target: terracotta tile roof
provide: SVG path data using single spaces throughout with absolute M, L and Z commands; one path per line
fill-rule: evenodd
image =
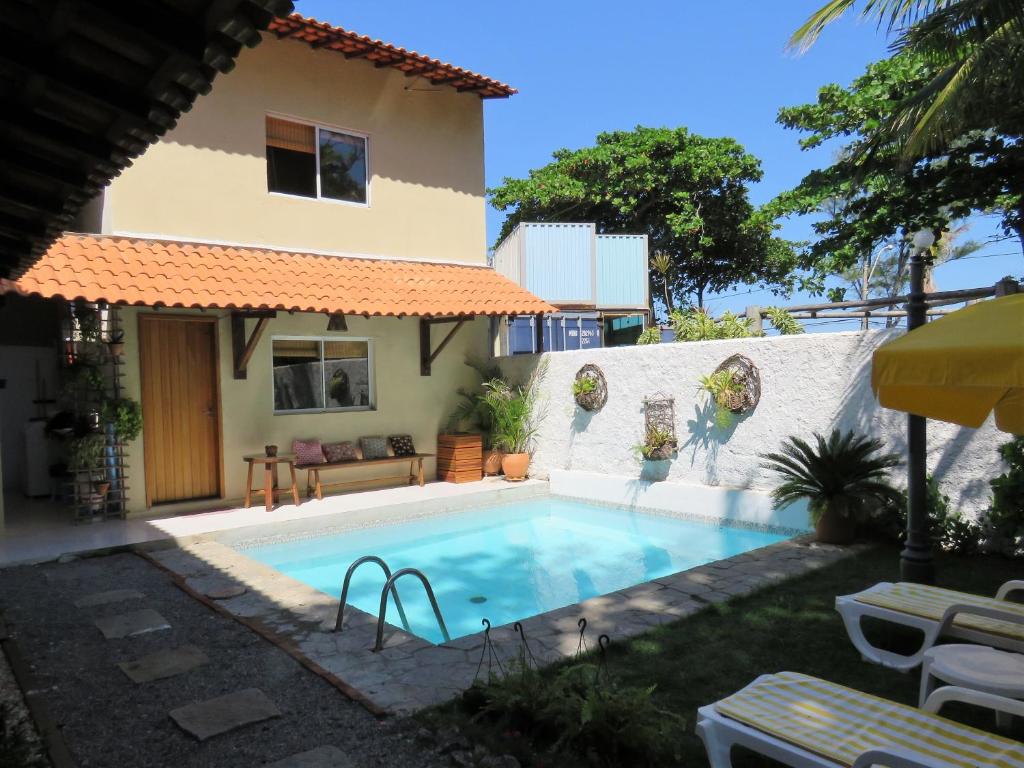
M 247 309 L 268 309 L 361 315 L 431 316 L 538 314 L 557 310 L 488 267 L 434 262 L 319 255 L 242 247 L 66 233 L 13 285 L 19 293 L 126 305 Z
M 485 76 L 430 57 L 323 22 L 297 14 L 292 14 L 286 17 L 279 17 L 272 22 L 267 30 L 282 38 L 298 40 L 314 47 L 338 52 L 349 58 L 364 58 L 378 66 L 386 66 L 398 69 L 408 76 L 421 76 L 438 85 L 448 85 L 459 91 L 472 91 L 482 98 L 505 98 L 518 92 L 515 88 Z

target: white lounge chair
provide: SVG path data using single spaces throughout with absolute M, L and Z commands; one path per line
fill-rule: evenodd
M 711 768 L 731 768 L 731 749 L 737 744 L 795 768 L 867 768 L 880 765 L 889 768 L 1011 768 L 1024 765 L 1024 743 L 969 727 L 936 714 L 945 702 L 960 701 L 1012 715 L 1024 715 L 1024 703 L 985 693 L 949 686 L 934 690 L 922 710 L 896 703 L 813 677 L 790 672 L 762 676 L 735 694 L 699 710 L 696 729 L 705 746 Z
M 921 664 L 924 654 L 938 638 L 944 636 L 1017 652 L 1024 652 L 1024 604 L 1008 601 L 1007 597 L 1017 591 L 1024 591 L 1024 581 L 1015 580 L 1004 583 L 993 599 L 967 593 L 905 582 L 895 583 L 883 582 L 857 594 L 837 597 L 835 604 L 852 642 L 865 660 L 902 671 L 908 671 Z M 871 617 L 918 629 L 925 633 L 921 647 L 910 655 L 883 650 L 871 645 L 864 636 L 861 622 L 864 617 Z

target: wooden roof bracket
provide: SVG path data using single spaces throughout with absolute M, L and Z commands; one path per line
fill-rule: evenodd
M 240 380 L 247 379 L 247 366 L 271 318 L 276 317 L 276 310 L 258 310 L 256 311 L 232 311 L 231 316 L 231 325 L 234 371 L 234 378 Z M 246 340 L 245 323 L 245 318 L 257 318 L 257 323 L 250 336 Z
M 420 318 L 419 330 L 420 336 L 420 350 L 421 376 L 430 376 L 432 364 L 467 320 L 473 319 L 473 316 L 458 316 L 455 317 Z M 455 323 L 453 327 L 432 352 L 431 348 L 431 326 L 435 324 L 446 324 Z

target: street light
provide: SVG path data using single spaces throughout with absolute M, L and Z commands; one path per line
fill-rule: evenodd
M 927 506 L 926 419 L 920 415 L 908 414 L 908 491 L 907 534 L 904 548 L 901 553 L 900 570 L 902 580 L 928 584 L 934 582 L 934 568 L 933 555 L 930 541 Z M 935 241 L 933 230 L 923 229 L 914 234 L 912 240 L 913 248 L 909 262 L 910 289 L 907 310 L 908 333 L 925 324 L 927 307 L 924 290 L 924 275 L 927 261 L 925 256 Z

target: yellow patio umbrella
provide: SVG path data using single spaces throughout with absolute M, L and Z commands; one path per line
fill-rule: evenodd
M 977 428 L 994 410 L 996 426 L 1007 433 L 1024 434 L 1024 294 L 1013 294 L 972 305 L 915 329 L 876 350 L 873 355 L 872 384 L 882 406 L 925 417 Z

